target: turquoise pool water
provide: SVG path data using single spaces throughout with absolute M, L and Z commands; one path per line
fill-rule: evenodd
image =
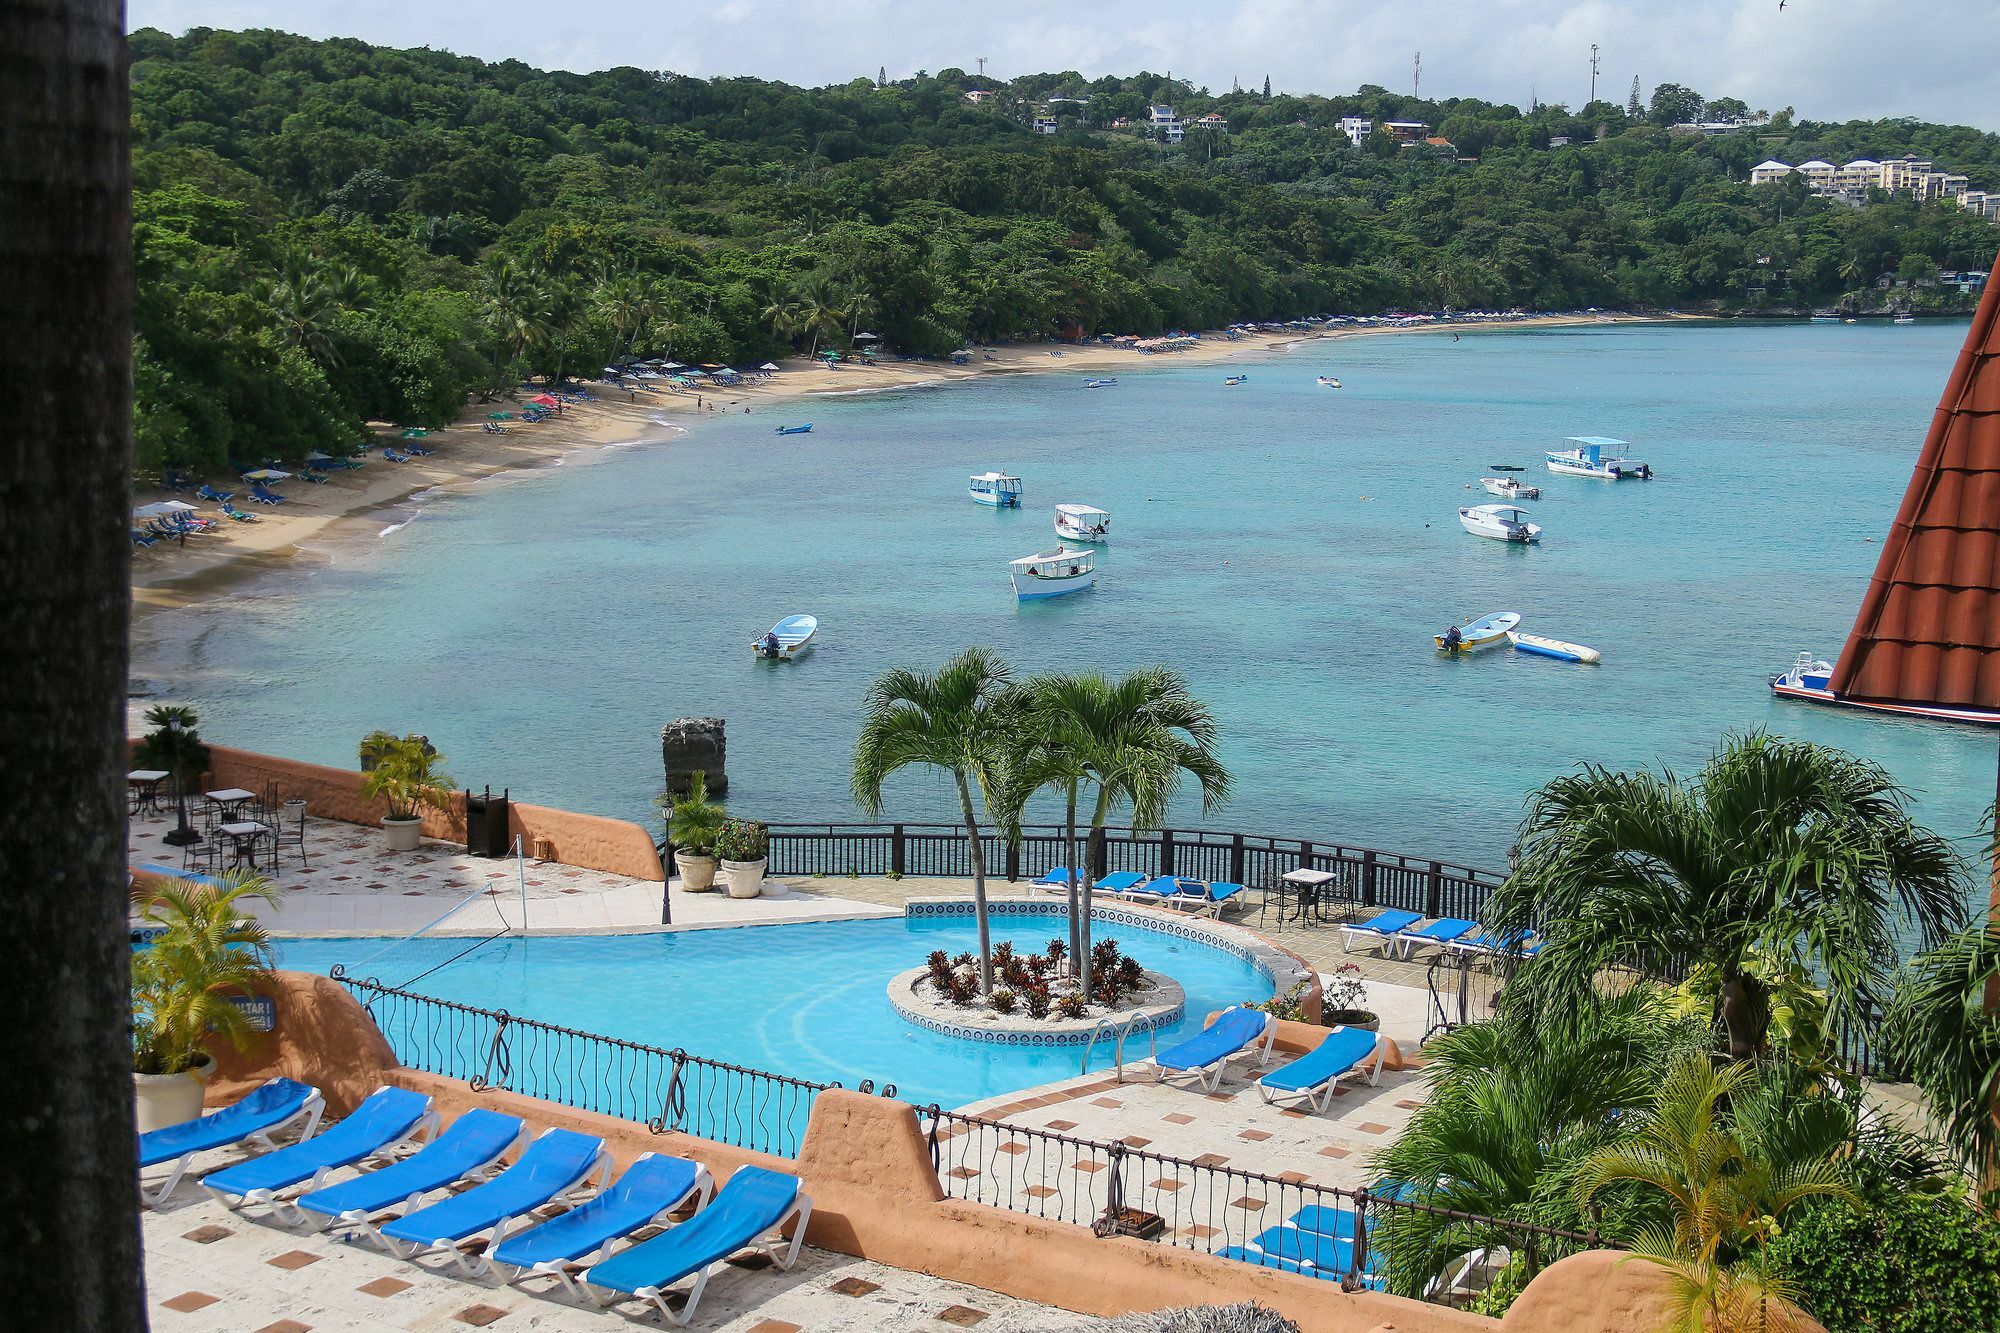
M 514 938 L 496 941 L 421 980 L 414 989 L 428 995 L 550 1023 L 817 1082 L 895 1084 L 905 1100 L 951 1107 L 1078 1073 L 1081 1048 L 1006 1046 L 948 1037 L 919 1028 L 896 1015 L 885 996 L 888 980 L 942 948 L 952 954 L 975 947 L 971 921 L 895 918 L 641 935 Z M 1160 1033 L 1163 1042 L 1201 1027 L 1205 1014 L 1233 1003 L 1269 998 L 1274 987 L 1251 963 L 1223 949 L 1159 931 L 1099 921 L 1094 932 L 1182 983 L 1188 995 L 1184 1020 Z M 323 973 L 339 962 L 351 969 L 382 947 L 383 940 L 287 940 L 278 943 L 280 966 Z M 1065 928 L 1057 917 L 1030 928 L 1003 914 L 994 917 L 994 938 L 1036 952 Z M 415 1063 L 409 1044 L 438 1039 L 419 1023 L 403 1024 L 385 1007 L 387 1033 L 405 1059 Z M 633 1106 L 626 1113 L 650 1117 L 657 1107 Z M 593 1070 L 576 1070 L 570 1078 L 603 1077 Z M 524 1072 L 532 1062 L 525 1052 L 515 1062 Z M 1108 1064 L 1101 1048 L 1092 1067 Z
M 1948 725 L 1879 719 L 1771 700 L 1764 682 L 1803 649 L 1832 656 L 1842 644 L 1965 327 L 1961 322 L 1909 326 L 1634 326 L 1328 341 L 1231 367 L 1135 360 L 1112 389 L 1084 391 L 1080 373 L 991 378 L 928 391 L 822 399 L 701 422 L 692 434 L 585 458 L 430 505 L 416 521 L 319 572 L 285 575 L 152 625 L 141 656 L 155 691 L 196 704 L 210 738 L 346 764 L 358 737 L 376 726 L 428 732 L 460 781 L 559 806 L 645 819 L 659 782 L 658 726 L 678 716 L 727 718 L 733 810 L 777 821 L 853 818 L 846 770 L 864 688 L 887 666 L 934 664 L 966 644 L 991 644 L 1023 671 L 1175 664 L 1218 712 L 1236 799 L 1206 820 L 1184 807 L 1175 820 L 1501 864 L 1528 792 L 1579 762 L 1698 766 L 1725 730 L 1764 726 L 1879 758 L 1918 795 L 1922 816 L 1953 837 L 1971 834 L 1993 791 L 1994 736 Z M 1095 591 L 1017 608 L 1004 562 L 1050 545 L 1055 502 L 1091 502 L 1114 515 Z M 1427 637 L 1453 621 L 1502 608 L 1524 612 L 1525 628 L 1601 648 L 1599 669 L 1495 653 L 1441 662 Z M 1534 468 L 1543 545 L 1519 550 L 1462 533 L 1455 508 L 1491 499 L 1466 487 L 1497 461 Z M 1546 475 L 1539 458 L 1566 434 L 1627 437 L 1660 479 L 1615 485 Z M 794 610 L 820 617 L 818 649 L 796 664 L 751 661 L 749 639 Z M 1025 477 L 1027 507 L 999 513 L 965 499 L 966 475 L 995 466 Z M 914 774 L 891 785 L 895 818 L 953 817 L 950 792 Z M 776 437 L 774 423 L 810 419 L 812 435 Z

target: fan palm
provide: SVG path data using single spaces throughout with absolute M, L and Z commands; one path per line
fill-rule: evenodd
M 260 877 L 228 878 L 219 885 L 174 879 L 134 887 L 131 897 L 144 922 L 161 928 L 146 948 L 133 954 L 131 992 L 135 1072 L 147 1074 L 177 1074 L 200 1065 L 210 1040 L 217 1036 L 243 1050 L 253 1032 L 245 1013 L 230 1002 L 232 997 L 265 991 L 273 978 L 268 932 L 241 911 L 244 898 L 275 899 L 270 885 Z
M 1728 740 L 1693 781 L 1648 772 L 1614 773 L 1593 765 L 1549 783 L 1534 799 L 1522 828 L 1520 864 L 1492 900 L 1492 925 L 1502 932 L 1538 928 L 1545 943 L 1518 975 L 1517 988 L 1547 1015 L 1571 1012 L 1605 969 L 1632 962 L 1655 972 L 1708 963 L 1718 979 L 1714 1007 L 1732 1059 L 1750 1059 L 1762 1048 L 1771 1013 L 1768 967 L 1796 964 L 1824 979 L 1833 1018 L 1862 1019 L 1895 964 L 1894 927 L 1908 920 L 1926 944 L 1942 937 L 1962 919 L 1958 858 L 1944 840 L 1910 821 L 1903 794 L 1879 765 L 1828 747 L 1755 734 Z
M 852 796 L 864 812 L 877 815 L 883 807 L 883 785 L 890 775 L 906 767 L 921 765 L 949 772 L 958 794 L 972 876 L 982 994 L 992 990 L 991 945 L 985 883 L 985 855 L 972 793 L 976 785 L 989 810 L 996 808 L 1019 720 L 1019 693 L 1010 687 L 1010 668 L 988 649 L 973 647 L 959 653 L 932 674 L 898 668 L 884 673 L 871 686 L 864 701 L 866 713 L 854 753 L 851 777 Z
M 2000 983 L 2000 926 L 1979 922 L 1912 960 L 1889 1005 L 1885 1024 L 1890 1055 L 1922 1089 L 1964 1167 L 1980 1175 L 1985 1191 L 2000 1191 L 2000 1125 L 1993 1110 L 2000 1101 L 2000 1016 L 1988 1002 Z
M 1689 1053 L 1673 1066 L 1628 1141 L 1598 1149 L 1580 1165 L 1575 1186 L 1577 1206 L 1586 1208 L 1604 1191 L 1621 1183 L 1665 1207 L 1668 1220 L 1642 1229 L 1633 1247 L 1634 1257 L 1666 1271 L 1674 1297 L 1675 1333 L 1720 1333 L 1724 1330 L 1782 1329 L 1795 1323 L 1789 1307 L 1795 1293 L 1762 1262 L 1761 1244 L 1792 1206 L 1811 1197 L 1860 1202 L 1830 1154 L 1844 1148 L 1845 1135 L 1802 1135 L 1792 1123 L 1788 1140 L 1758 1130 L 1741 1115 L 1726 1120 L 1722 1107 L 1744 1097 L 1757 1106 L 1756 1069 L 1744 1062 L 1719 1067 L 1704 1053 Z M 1841 1112 L 1839 1104 L 1819 1098 L 1819 1105 Z

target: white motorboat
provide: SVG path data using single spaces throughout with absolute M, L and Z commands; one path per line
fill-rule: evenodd
M 969 496 L 977 503 L 998 507 L 1020 507 L 1024 487 L 1020 478 L 996 471 L 971 476 L 969 483 Z
M 1483 505 L 1458 510 L 1460 521 L 1465 530 L 1475 535 L 1513 543 L 1531 544 L 1538 542 L 1542 529 L 1528 520 L 1527 511 L 1516 506 L 1502 505 Z
M 1598 664 L 1601 660 L 1601 652 L 1591 647 L 1527 633 L 1510 632 L 1507 637 L 1517 652 L 1580 664 Z
M 1104 510 L 1085 505 L 1064 503 L 1055 506 L 1054 527 L 1059 538 L 1083 542 L 1100 543 L 1108 540 L 1110 515 Z
M 1094 553 L 1059 545 L 1056 549 L 1008 562 L 1012 581 L 1018 601 L 1041 600 L 1083 591 L 1094 585 Z
M 1545 459 L 1548 470 L 1561 474 L 1613 480 L 1633 478 L 1650 480 L 1653 475 L 1649 465 L 1641 460 L 1614 455 L 1608 452 L 1624 448 L 1628 442 L 1610 437 L 1567 437 L 1568 442 L 1578 445 L 1577 449 L 1546 452 Z
M 1115 386 L 1118 382 L 1115 377 L 1087 379 L 1084 383 L 1084 387 L 1088 389 L 1095 389 Z
M 786 617 L 778 622 L 770 631 L 752 643 L 753 652 L 759 657 L 776 660 L 789 660 L 797 657 L 809 650 L 817 628 L 817 619 L 812 615 L 799 614 Z
M 1327 387 L 1338 389 L 1342 387 L 1341 382 L 1335 377 L 1321 375 L 1317 377 L 1316 384 L 1320 387 Z
M 1520 623 L 1522 616 L 1514 611 L 1487 614 L 1433 637 L 1438 651 L 1451 655 L 1474 653 L 1507 642 L 1509 633 Z
M 1525 484 L 1517 478 L 1488 476 L 1481 479 L 1481 484 L 1488 493 L 1507 500 L 1537 499 L 1541 497 L 1540 487 Z

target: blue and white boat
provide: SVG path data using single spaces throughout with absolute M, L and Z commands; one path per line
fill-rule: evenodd
M 1009 562 L 1010 573 L 1017 599 L 1023 601 L 1048 599 L 1083 591 L 1095 585 L 1094 553 L 1059 545 L 1056 549 Z
M 1546 452 L 1545 459 L 1549 471 L 1561 474 L 1612 480 L 1631 478 L 1650 480 L 1653 475 L 1649 465 L 1643 461 L 1616 455 L 1629 442 L 1609 437 L 1567 437 L 1568 442 L 1578 445 L 1577 449 Z
M 1087 379 L 1083 386 L 1088 389 L 1095 389 L 1114 386 L 1118 383 L 1116 377 L 1105 378 Z
M 785 426 L 776 427 L 775 433 L 779 435 L 792 435 L 812 432 L 813 426 L 810 422 L 801 425 Z
M 983 474 L 972 475 L 969 484 L 969 495 L 977 503 L 998 507 L 1020 507 L 1024 487 L 1020 478 L 996 471 L 990 471 Z
M 1521 622 L 1521 613 L 1507 611 L 1484 615 L 1433 637 L 1438 651 L 1451 655 L 1460 655 L 1481 651 L 1507 641 L 1508 635 Z
M 1055 506 L 1054 528 L 1060 539 L 1096 543 L 1107 542 L 1110 516 L 1106 511 L 1086 505 L 1065 503 Z
M 1223 382 L 1226 387 L 1231 387 L 1239 385 L 1247 381 L 1249 377 L 1246 373 L 1227 377 Z
M 753 652 L 760 657 L 775 660 L 789 660 L 804 654 L 810 647 L 817 628 L 817 619 L 812 615 L 800 614 L 785 617 L 763 636 L 752 642 Z
M 1601 660 L 1601 653 L 1595 648 L 1536 635 L 1510 631 L 1506 636 L 1517 652 L 1580 664 L 1598 664 Z
M 2000 713 L 1978 708 L 1958 708 L 1941 705 L 1902 704 L 1849 698 L 1836 694 L 1830 685 L 1835 664 L 1816 658 L 1810 652 L 1801 652 L 1790 669 L 1769 679 L 1773 695 L 1782 698 L 1852 707 L 1878 712 L 1987 726 L 2000 726 Z

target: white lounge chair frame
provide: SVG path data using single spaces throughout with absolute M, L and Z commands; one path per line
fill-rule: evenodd
M 729 1258 L 745 1249 L 758 1248 L 754 1241 L 710 1262 L 695 1273 L 693 1285 L 680 1312 L 674 1312 L 665 1300 L 669 1288 L 643 1287 L 631 1293 L 614 1293 L 614 1299 L 601 1300 L 586 1287 L 585 1291 L 592 1303 L 601 1307 L 614 1306 L 625 1299 L 637 1299 L 648 1302 L 676 1327 L 684 1327 L 691 1321 L 712 1272 Z M 782 1271 L 794 1267 L 805 1236 L 813 1205 L 811 1196 L 800 1193 L 790 1208 L 768 1229 L 772 1239 L 764 1251 Z M 797 1222 L 791 1239 L 787 1243 L 782 1234 L 783 1227 L 794 1218 Z
M 1378 1086 L 1386 1058 L 1387 1043 L 1378 1033 L 1371 1055 L 1355 1065 L 1332 1076 L 1314 1087 L 1295 1090 L 1269 1088 L 1260 1080 L 1257 1086 L 1265 1104 L 1276 1105 L 1280 1099 L 1293 1098 L 1302 1099 L 1309 1104 L 1313 1113 L 1321 1112 L 1333 1099 L 1337 1085 L 1348 1076 L 1366 1071 L 1368 1086 Z
M 279 1145 L 271 1137 L 291 1126 L 303 1116 L 306 1122 L 294 1142 L 305 1142 L 316 1133 L 324 1112 L 324 1099 L 318 1088 L 310 1088 L 308 1098 L 293 1114 L 272 1125 L 214 1149 L 193 1150 L 176 1158 L 168 1178 L 150 1195 L 142 1185 L 140 1191 L 142 1203 L 148 1207 L 158 1207 L 181 1183 L 194 1159 L 203 1152 L 250 1143 L 258 1144 L 266 1151 L 274 1151 Z
M 547 1260 L 525 1268 L 514 1267 L 511 1275 L 502 1274 L 503 1285 L 515 1285 L 534 1277 L 555 1277 L 571 1298 L 596 1303 L 572 1273 L 572 1268 L 578 1273 L 614 1254 L 622 1243 L 626 1246 L 636 1243 L 631 1237 L 650 1226 L 663 1226 L 669 1214 L 684 1206 L 691 1197 L 697 1212 L 709 1203 L 715 1192 L 714 1180 L 705 1167 L 697 1163 L 695 1182 L 689 1193 L 668 1204 L 649 1219 L 620 1236 L 608 1239 L 603 1245 L 572 1260 Z M 487 1251 L 488 1256 L 499 1248 L 504 1237 L 496 1236 Z
M 1167 1084 L 1177 1078 L 1192 1077 L 1205 1093 L 1213 1093 L 1217 1091 L 1230 1060 L 1238 1055 L 1255 1052 L 1260 1070 L 1268 1065 L 1276 1034 L 1276 1023 L 1267 1013 L 1260 1038 L 1228 1052 L 1206 1065 L 1170 1070 L 1155 1064 L 1156 1083 Z

